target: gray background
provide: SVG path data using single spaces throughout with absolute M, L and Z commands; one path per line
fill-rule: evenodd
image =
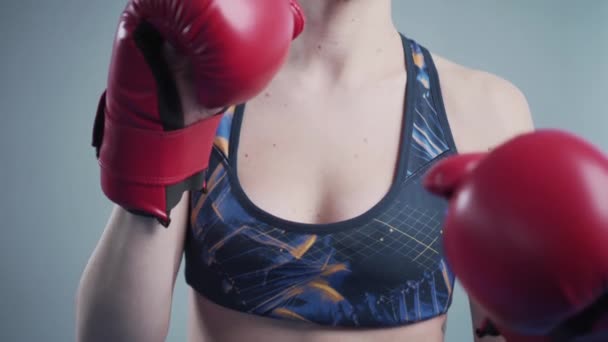
M 99 94 L 104 87 L 115 24 L 125 1 L 91 0 L 22 0 L 0 2 L 0 86 L 0 177 L 2 181 L 0 197 L 0 220 L 3 232 L 0 238 L 0 341 L 74 341 L 74 295 L 82 270 L 104 226 L 112 205 L 102 195 L 98 182 L 98 170 L 90 144 L 90 132 Z M 605 101 L 608 77 L 608 0 L 569 1 L 565 0 L 399 0 L 394 2 L 394 17 L 401 31 L 438 53 L 463 64 L 496 73 L 518 85 L 528 97 L 537 127 L 557 127 L 576 132 L 608 152 L 608 106 Z M 469 310 L 463 292 L 459 287 L 449 319 L 448 341 L 471 341 Z M 184 341 L 186 334 L 186 286 L 181 275 L 176 290 L 169 341 Z

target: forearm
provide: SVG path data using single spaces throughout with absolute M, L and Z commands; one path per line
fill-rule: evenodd
M 488 335 L 481 337 L 479 337 L 474 331 L 474 341 L 477 342 L 507 342 L 505 338 L 502 336 L 494 336 Z M 477 329 L 475 328 L 474 328 L 475 330 Z
M 470 300 L 470 306 L 472 318 L 473 332 L 474 338 L 474 342 L 506 342 L 506 339 L 502 336 L 494 336 L 488 331 L 485 335 L 478 332 L 484 328 L 484 324 L 487 317 L 481 308 L 477 304 Z
M 119 207 L 115 209 L 98 245 L 92 255 L 82 277 L 77 295 L 76 306 L 77 315 L 76 320 L 78 341 L 164 341 L 168 331 L 173 288 L 182 255 L 185 214 L 176 213 L 185 210 L 183 202 L 175 208 L 174 221 L 168 229 L 163 227 L 153 219 L 139 217 L 128 213 Z

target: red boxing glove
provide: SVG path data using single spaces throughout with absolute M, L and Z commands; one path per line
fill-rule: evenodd
M 522 135 L 511 140 L 487 154 L 473 154 L 457 156 L 443 160 L 429 171 L 425 180 L 426 189 L 450 199 L 449 210 L 445 225 L 443 241 L 447 260 L 469 295 L 487 311 L 490 318 L 509 341 L 537 341 L 523 336 L 539 336 L 538 341 L 556 340 L 585 341 L 608 340 L 608 158 L 588 143 L 570 134 L 553 130 L 547 130 Z
M 225 107 L 241 103 L 255 96 L 264 89 L 285 61 L 291 41 L 303 30 L 304 18 L 296 0 L 130 0 L 122 15 L 118 27 L 111 60 L 107 89 L 99 104 L 93 137 L 101 169 L 101 183 L 104 193 L 114 202 L 133 212 L 153 216 L 166 226 L 169 222 L 169 213 L 186 189 L 201 189 L 204 171 L 207 167 L 212 144 L 221 115 L 199 114 L 203 109 L 220 111 Z M 171 46 L 174 52 L 170 55 L 166 46 Z M 187 84 L 186 91 L 178 85 Z M 187 65 L 176 65 L 185 61 Z

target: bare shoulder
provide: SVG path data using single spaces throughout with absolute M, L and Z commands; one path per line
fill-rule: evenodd
M 496 75 L 484 71 L 472 69 L 448 60 L 438 55 L 432 55 L 439 75 L 444 103 L 449 121 L 458 149 L 462 152 L 484 150 L 491 148 L 519 134 L 533 130 L 533 123 L 527 99 L 521 90 L 510 82 Z

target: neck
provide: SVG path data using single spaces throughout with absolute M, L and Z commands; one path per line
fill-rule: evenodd
M 300 2 L 307 19 L 306 26 L 302 34 L 293 42 L 291 52 L 286 64 L 286 69 L 294 73 L 304 75 L 309 79 L 313 78 L 317 75 L 324 78 L 330 83 L 351 82 L 358 82 L 352 78 L 363 77 L 361 70 L 372 73 L 379 72 L 376 68 L 381 67 L 388 53 L 394 54 L 395 43 L 398 36 L 391 17 L 391 0 L 301 0 Z

